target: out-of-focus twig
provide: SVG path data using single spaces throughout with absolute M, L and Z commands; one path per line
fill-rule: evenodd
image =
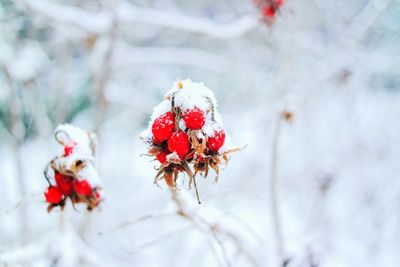
M 160 10 L 149 8 L 140 8 L 127 1 L 121 1 L 116 11 L 118 23 L 140 23 L 160 27 L 164 27 L 182 31 L 203 34 L 213 38 L 226 39 L 238 37 L 243 35 L 256 27 L 259 23 L 257 17 L 251 15 L 242 17 L 231 23 L 225 24 L 217 23 L 207 18 L 191 16 L 180 13 L 172 13 L 164 10 Z M 56 4 L 47 0 L 36 0 L 32 1 L 26 0 L 18 0 L 24 7 L 38 14 L 47 19 L 72 25 L 89 32 L 97 34 L 103 34 L 111 30 L 113 26 L 113 15 L 108 12 L 98 12 L 96 13 L 82 10 L 71 6 Z
M 20 191 L 19 194 L 22 195 L 26 194 L 26 190 L 25 183 L 23 175 L 22 160 L 22 156 L 20 151 L 20 147 L 22 143 L 23 139 L 24 132 L 22 122 L 22 104 L 17 92 L 17 90 L 13 83 L 12 79 L 10 75 L 6 66 L 1 66 L 9 89 L 9 108 L 11 116 L 10 130 L 13 138 L 12 143 L 12 147 L 14 155 L 16 170 L 16 174 L 18 186 Z M 27 213 L 25 205 L 20 205 L 21 223 L 21 241 L 24 243 L 29 239 L 30 235 L 29 222 Z
M 279 208 L 278 190 L 277 186 L 278 182 L 277 168 L 279 163 L 279 155 L 278 150 L 281 131 L 282 118 L 282 114 L 279 114 L 276 123 L 275 130 L 273 134 L 271 156 L 270 189 L 271 215 L 273 226 L 273 230 L 275 237 L 276 244 L 279 261 L 280 266 L 285 266 L 286 258 L 285 246 L 284 241 L 282 235 L 282 228 L 281 230 L 282 221 Z
M 225 245 L 222 238 L 230 240 L 235 246 L 237 255 L 243 255 L 249 263 L 253 266 L 259 266 L 259 263 L 257 261 L 245 247 L 241 239 L 234 233 L 223 227 L 217 223 L 213 223 L 209 222 L 204 218 L 200 214 L 192 212 L 186 208 L 182 200 L 179 196 L 179 193 L 175 190 L 171 190 L 172 199 L 175 204 L 177 208 L 177 213 L 180 217 L 190 221 L 193 225 L 195 227 L 201 231 L 210 234 L 215 242 L 219 247 L 226 266 L 231 266 L 232 262 L 228 255 Z
M 142 216 L 128 221 L 120 224 L 105 231 L 97 233 L 100 235 L 108 234 L 117 230 L 119 230 L 128 226 L 134 225 L 134 224 L 142 222 L 146 222 L 150 220 L 162 219 L 163 218 L 171 216 L 175 216 L 175 214 L 173 213 L 166 213 L 162 214 L 154 215 L 151 214 Z
M 95 91 L 96 107 L 96 111 L 95 132 L 100 136 L 101 132 L 100 130 L 104 120 L 107 107 L 107 102 L 105 94 L 105 91 L 112 74 L 112 68 L 113 56 L 116 42 L 118 35 L 118 23 L 116 18 L 116 14 L 114 12 L 113 18 L 112 29 L 109 34 L 109 43 L 104 55 L 103 61 L 99 70 L 95 75 Z

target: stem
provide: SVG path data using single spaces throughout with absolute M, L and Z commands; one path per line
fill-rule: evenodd
M 64 209 L 60 212 L 59 223 L 59 230 L 61 233 L 65 231 L 65 216 L 67 215 L 65 215 L 67 208 L 68 210 L 68 205 L 66 205 Z
M 196 196 L 198 203 L 198 204 L 202 204 L 201 203 L 198 190 L 195 177 L 193 174 L 193 181 L 195 189 Z
M 206 98 L 210 105 L 211 111 L 212 112 L 211 115 L 211 119 L 214 123 L 215 121 L 215 106 L 211 98 L 207 96 L 204 98 Z
M 109 34 L 110 41 L 109 46 L 105 53 L 103 62 L 97 77 L 98 81 L 95 93 L 96 95 L 96 117 L 95 132 L 100 133 L 100 129 L 104 121 L 106 110 L 107 112 L 107 102 L 105 94 L 105 90 L 110 79 L 112 70 L 112 61 L 116 42 L 118 35 L 118 24 L 115 12 L 114 10 L 113 17 L 112 28 Z
M 280 264 L 280 266 L 285 266 L 286 259 L 285 258 L 285 247 L 282 235 L 282 231 L 281 226 L 282 221 L 280 215 L 279 204 L 277 183 L 278 181 L 277 171 L 278 161 L 278 149 L 281 127 L 281 123 L 282 121 L 280 113 L 277 120 L 272 142 L 271 168 L 270 190 L 270 194 L 272 222 L 273 224 L 276 243 L 278 256 Z

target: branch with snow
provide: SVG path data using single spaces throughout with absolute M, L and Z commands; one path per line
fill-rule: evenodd
M 164 10 L 160 10 L 148 8 L 140 8 L 126 1 L 120 1 L 115 10 L 117 17 L 118 23 L 125 23 L 129 24 L 136 23 L 168 28 L 188 32 L 206 35 L 213 38 L 227 39 L 241 36 L 255 28 L 258 24 L 258 19 L 252 15 L 244 16 L 233 22 L 225 24 L 218 23 L 207 18 L 201 17 L 190 16 L 183 14 L 167 12 Z M 76 8 L 72 6 L 63 5 L 44 0 L 18 0 L 25 8 L 34 12 L 47 19 L 59 22 L 73 25 L 83 30 L 97 34 L 104 34 L 112 29 L 113 14 L 107 11 L 97 12 L 91 12 Z

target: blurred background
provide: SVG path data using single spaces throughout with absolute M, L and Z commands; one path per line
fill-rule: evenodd
M 377 266 L 394 267 L 400 265 L 400 134 L 400 0 L 321 0 L 285 1 L 272 12 L 261 7 L 263 1 L 240 0 L 202 1 L 165 0 L 14 0 L 0 0 L 0 266 L 67 266 L 287 266 L 300 267 Z M 235 144 L 246 149 L 235 153 L 215 185 L 212 178 L 198 180 L 203 204 L 197 206 L 193 190 L 188 191 L 186 182 L 180 189 L 181 201 L 191 218 L 176 215 L 176 204 L 166 187 L 159 188 L 153 184 L 156 163 L 141 155 L 147 151 L 137 136 L 146 127 L 153 108 L 177 79 L 187 79 L 204 83 L 214 91 L 226 129 Z M 43 195 L 47 186 L 42 169 L 62 149 L 53 138 L 53 130 L 59 123 L 71 123 L 84 129 L 96 131 L 99 137 L 98 170 L 103 180 L 106 199 L 99 209 L 89 214 L 81 207 L 67 207 L 64 215 L 56 209 L 48 215 Z

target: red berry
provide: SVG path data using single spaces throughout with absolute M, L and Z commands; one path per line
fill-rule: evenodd
M 67 143 L 64 147 L 64 156 L 66 157 L 73 153 L 73 151 L 75 147 L 78 144 L 75 142 L 71 141 Z
M 209 137 L 207 141 L 207 146 L 211 151 L 216 152 L 223 146 L 225 139 L 226 135 L 224 130 L 222 129 L 218 129 L 220 130 L 215 130 L 212 136 Z
M 275 8 L 271 7 L 273 6 L 267 5 L 266 6 L 262 8 L 262 12 L 265 17 L 270 18 L 274 18 L 275 16 L 275 12 L 276 12 Z
M 156 155 L 157 161 L 158 159 L 161 164 L 162 164 L 166 162 L 167 161 L 166 157 L 170 154 L 170 150 L 169 152 L 168 149 L 164 149 L 166 150 L 163 150 Z
M 52 186 L 50 186 L 44 194 L 45 198 L 48 203 L 55 204 L 59 204 L 61 201 L 63 197 L 63 195 L 59 189 L 59 188 Z
M 64 175 L 58 172 L 56 172 L 55 175 L 55 180 L 57 185 L 59 189 L 62 193 L 63 194 L 68 196 L 71 195 L 73 187 L 71 177 L 67 176 Z
M 205 122 L 205 115 L 203 111 L 199 108 L 197 107 L 192 108 L 194 109 L 188 109 L 183 115 L 183 119 L 187 128 L 193 130 L 197 130 L 201 129 L 204 126 Z
M 190 146 L 189 138 L 187 134 L 181 130 L 180 130 L 176 132 L 168 139 L 168 150 L 172 152 L 176 152 L 177 155 L 182 159 L 187 155 L 190 150 Z
M 204 157 L 200 155 L 197 157 L 198 162 L 200 163 L 204 163 Z
M 92 188 L 90 184 L 85 180 L 80 181 L 76 180 L 75 182 L 74 180 L 73 187 L 75 192 L 80 195 L 88 196 L 92 194 Z
M 281 6 L 283 4 L 283 0 L 276 0 L 276 4 L 279 6 Z
M 154 140 L 156 143 L 160 143 L 163 141 L 167 140 L 173 133 L 175 126 L 175 117 L 173 113 L 171 112 L 166 112 L 155 120 L 152 126 L 152 132 L 154 136 Z

